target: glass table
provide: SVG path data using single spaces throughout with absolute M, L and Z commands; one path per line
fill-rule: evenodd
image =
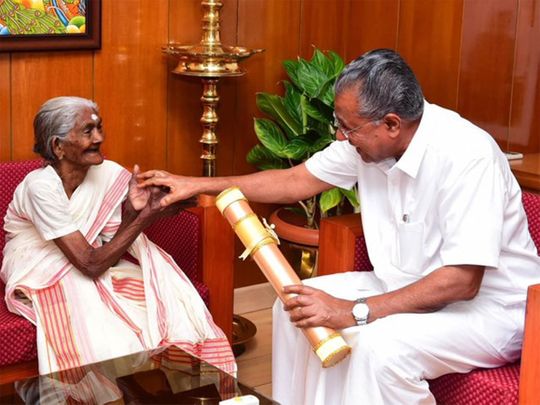
M 87 403 L 100 404 L 104 403 L 115 404 L 187 404 L 193 405 L 206 404 L 219 404 L 219 401 L 243 395 L 252 395 L 258 398 L 261 405 L 278 404 L 239 382 L 232 376 L 174 346 L 168 346 L 63 371 L 18 381 L 10 384 L 0 386 L 0 404 L 44 404 Z

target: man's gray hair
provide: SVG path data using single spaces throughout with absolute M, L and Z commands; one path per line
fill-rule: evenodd
M 97 104 L 90 100 L 84 98 L 63 96 L 50 99 L 43 104 L 34 119 L 34 131 L 35 143 L 33 148 L 34 152 L 39 154 L 46 160 L 52 162 L 57 160 L 53 150 L 54 139 L 64 140 L 73 129 L 82 110 L 89 108 L 98 113 L 99 111 Z
M 359 115 L 372 120 L 379 120 L 389 113 L 394 113 L 404 120 L 413 121 L 421 117 L 423 110 L 424 97 L 420 86 L 412 70 L 396 51 L 388 49 L 378 49 L 366 53 L 350 63 L 346 66 L 336 81 L 335 90 L 336 95 L 343 91 L 353 88 L 357 88 L 360 107 Z

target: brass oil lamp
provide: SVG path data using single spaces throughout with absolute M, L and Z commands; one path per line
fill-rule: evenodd
M 222 0 L 201 0 L 201 6 L 203 11 L 202 24 L 202 38 L 199 44 L 193 45 L 185 45 L 170 43 L 163 48 L 163 52 L 180 60 L 173 73 L 181 75 L 200 77 L 203 85 L 203 91 L 201 99 L 203 111 L 200 121 L 203 129 L 200 141 L 203 149 L 201 157 L 203 164 L 203 176 L 212 177 L 216 175 L 216 148 L 218 141 L 216 134 L 216 126 L 219 120 L 217 110 L 219 99 L 217 85 L 220 78 L 241 76 L 246 73 L 239 67 L 239 62 L 256 53 L 262 52 L 264 49 L 250 49 L 239 46 L 227 46 L 221 44 L 220 35 L 220 10 L 223 5 Z

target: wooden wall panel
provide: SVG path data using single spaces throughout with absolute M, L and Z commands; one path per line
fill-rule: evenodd
M 348 62 L 369 50 L 382 47 L 398 49 L 414 68 L 429 100 L 453 108 L 492 133 L 502 146 L 525 152 L 540 152 L 540 140 L 533 125 L 540 112 L 540 51 L 535 42 L 540 33 L 540 8 L 537 0 L 489 0 L 489 4 L 479 0 L 223 0 L 221 42 L 267 50 L 241 63 L 247 73 L 244 77 L 221 79 L 219 86 L 220 96 L 217 157 L 217 175 L 240 174 L 256 171 L 245 160 L 246 154 L 257 141 L 253 129 L 253 117 L 262 115 L 255 107 L 255 93 L 262 91 L 282 94 L 280 80 L 285 79 L 282 60 L 312 56 L 312 44 L 324 49 L 333 49 Z M 107 156 L 128 167 L 137 161 L 143 168 L 158 167 L 189 175 L 199 175 L 201 171 L 200 118 L 201 79 L 181 77 L 170 73 L 177 62 L 161 53 L 161 46 L 170 41 L 196 45 L 201 39 L 201 0 L 158 0 L 145 2 L 133 0 L 103 0 L 102 49 L 94 51 L 0 54 L 0 160 L 33 158 L 32 119 L 40 104 L 50 97 L 67 94 L 94 98 L 100 105 L 108 138 L 104 148 Z M 263 280 L 254 263 L 240 264 L 237 273 L 248 272 L 247 284 Z M 274 207 L 254 204 L 254 209 L 265 217 Z
M 397 49 L 410 65 L 414 71 L 423 89 L 425 97 L 429 101 L 454 110 L 457 108 L 457 98 L 462 15 L 463 7 L 463 1 L 402 0 L 400 4 L 400 13 L 398 42 Z
M 345 33 L 345 52 L 343 56 L 346 62 L 355 59 L 367 51 L 379 48 L 388 48 L 395 49 L 397 45 L 397 32 L 399 17 L 399 0 L 379 0 L 375 1 L 363 0 L 350 0 L 350 6 L 348 20 L 348 28 Z
M 253 48 L 265 48 L 265 52 L 253 56 L 242 63 L 247 71 L 247 75 L 237 80 L 237 106 L 235 119 L 236 123 L 234 135 L 235 147 L 233 173 L 242 174 L 257 170 L 246 162 L 246 156 L 250 149 L 258 142 L 253 127 L 253 118 L 263 116 L 256 107 L 255 97 L 257 92 L 268 92 L 282 95 L 284 88 L 279 82 L 287 77 L 282 65 L 284 60 L 296 58 L 299 52 L 299 36 L 291 33 L 298 33 L 300 29 L 301 1 L 294 1 L 239 0 L 238 15 L 238 43 Z M 264 282 L 265 278 L 252 260 L 238 261 L 235 273 L 235 287 Z M 254 211 L 267 218 L 275 207 L 261 204 L 251 204 Z M 244 249 L 237 240 L 236 251 L 239 256 Z
M 167 144 L 167 169 L 172 172 L 188 175 L 202 175 L 202 165 L 200 157 L 202 149 L 199 140 L 201 136 L 201 129 L 199 121 L 202 112 L 200 101 L 202 90 L 201 80 L 195 78 L 172 75 L 169 78 L 169 92 L 168 96 L 169 104 Z M 177 63 L 169 63 L 170 71 Z M 222 157 L 218 154 L 218 160 Z M 218 141 L 220 136 L 218 131 Z M 221 144 L 217 150 L 221 149 Z
M 311 58 L 314 47 L 324 50 L 332 50 L 342 56 L 345 52 L 346 43 L 343 40 L 344 34 L 349 31 L 349 26 L 350 0 L 310 0 L 302 2 L 301 14 L 300 41 L 300 51 L 299 55 L 307 59 Z
M 233 169 L 235 173 L 245 173 L 252 172 L 256 169 L 245 161 L 246 156 L 250 149 L 258 142 L 253 127 L 253 117 L 262 117 L 256 106 L 256 92 L 268 92 L 283 95 L 284 89 L 280 82 L 287 77 L 283 67 L 283 61 L 289 59 L 295 59 L 299 51 L 299 37 L 290 33 L 298 33 L 300 28 L 300 20 L 301 2 L 293 1 L 239 0 L 239 10 L 238 43 L 253 48 L 265 48 L 263 54 L 257 54 L 242 63 L 247 71 L 246 75 L 238 80 L 237 106 L 235 132 L 235 157 Z
M 33 133 L 33 119 L 40 106 L 50 98 L 60 96 L 78 96 L 92 99 L 92 55 L 85 52 L 62 52 L 54 53 L 12 53 L 11 70 L 12 140 L 12 159 L 16 160 L 36 158 L 36 156 L 32 151 L 34 142 Z
M 489 132 L 497 141 L 502 149 L 507 149 L 511 94 L 511 90 L 517 10 L 517 0 L 491 0 L 488 8 L 484 2 L 475 0 L 465 0 L 464 7 L 462 46 L 458 100 L 458 110 L 461 114 Z
M 520 0 L 516 40 L 516 57 L 514 70 L 512 104 L 510 123 L 509 149 L 524 152 L 540 152 L 540 138 L 535 123 L 540 115 L 540 48 L 537 43 L 540 36 L 540 3 L 536 0 Z
M 150 2 L 105 0 L 102 6 L 102 50 L 95 53 L 95 70 L 94 89 L 95 99 L 100 106 L 107 138 L 104 147 L 107 157 L 120 163 L 129 168 L 136 162 L 144 169 L 162 166 L 165 161 L 167 102 L 167 64 L 161 53 L 161 46 L 167 42 L 167 32 L 168 0 L 159 0 Z
M 6 161 L 11 159 L 11 120 L 10 118 L 11 114 L 10 83 L 11 79 L 10 74 L 10 54 L 0 54 L 0 161 Z

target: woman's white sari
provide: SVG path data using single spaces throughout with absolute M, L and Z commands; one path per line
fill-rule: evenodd
M 121 223 L 121 204 L 127 193 L 130 173 L 114 162 L 106 161 L 101 165 L 91 167 L 84 181 L 68 201 L 64 192 L 61 203 L 51 202 L 61 191 L 61 181 L 50 166 L 30 173 L 17 189 L 5 219 L 6 241 L 1 275 L 6 284 L 6 301 L 9 309 L 27 318 L 37 326 L 37 335 L 39 366 L 41 374 L 88 364 L 168 344 L 174 344 L 229 373 L 235 374 L 236 365 L 228 342 L 222 331 L 214 324 L 208 311 L 192 284 L 167 253 L 154 244 L 142 233 L 129 248 L 129 253 L 140 262 L 139 266 L 123 260 L 95 280 L 86 277 L 71 264 L 52 239 L 79 230 L 95 248 L 111 240 Z M 55 216 L 61 219 L 66 217 L 70 220 L 60 229 L 44 230 L 48 221 Z M 69 212 L 57 212 L 65 209 Z

